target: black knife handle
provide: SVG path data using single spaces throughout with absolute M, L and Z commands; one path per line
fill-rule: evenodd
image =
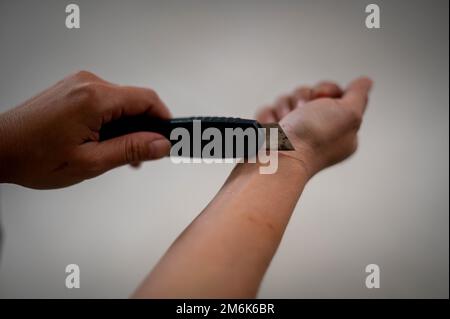
M 243 130 L 250 128 L 254 129 L 257 137 L 260 136 L 260 124 L 254 120 L 229 117 L 205 117 L 205 116 L 164 119 L 154 118 L 147 115 L 137 115 L 139 116 L 123 117 L 114 121 L 104 124 L 101 128 L 99 133 L 101 141 L 136 132 L 155 132 L 161 134 L 171 141 L 172 145 L 176 144 L 179 140 L 170 138 L 171 132 L 176 128 L 184 128 L 190 133 L 191 139 L 191 145 L 193 145 L 194 131 L 193 132 L 194 121 L 200 121 L 201 127 L 201 131 L 202 137 L 204 131 L 209 128 L 216 128 L 221 132 L 222 140 L 222 154 L 221 158 L 232 157 L 248 157 L 255 154 L 261 145 L 262 137 L 257 138 L 256 149 L 250 149 L 246 147 L 244 152 L 237 150 L 234 145 L 232 156 L 225 156 L 225 137 L 227 128 L 235 129 L 239 128 Z M 210 141 L 202 139 L 201 146 L 202 149 Z M 191 148 L 190 157 L 199 157 L 198 154 L 194 154 Z

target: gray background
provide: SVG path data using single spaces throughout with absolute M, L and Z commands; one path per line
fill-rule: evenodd
M 448 1 L 375 1 L 381 8 L 381 30 L 368 30 L 364 26 L 366 1 L 77 1 L 81 9 L 81 30 L 65 29 L 65 7 L 70 1 L 2 1 L 0 7 L 0 109 L 11 108 L 75 70 L 88 69 L 113 82 L 154 87 L 176 115 L 219 115 L 251 117 L 258 107 L 300 84 L 331 78 L 344 84 L 359 74 L 369 74 L 376 82 L 362 129 L 360 149 L 351 159 L 316 176 L 307 186 L 264 281 L 259 296 L 296 298 L 449 297 L 449 180 Z M 48 191 L 37 191 L 11 185 L 1 185 L 1 208 L 4 238 L 0 272 L 0 297 L 127 297 L 177 236 L 211 199 L 233 167 L 229 164 L 207 165 L 192 164 L 176 165 L 167 159 L 145 165 L 138 171 L 125 167 L 70 188 Z M 76 262 L 81 268 L 81 289 L 65 289 L 65 265 Z M 381 269 L 381 288 L 369 290 L 365 286 L 365 265 L 377 263 Z

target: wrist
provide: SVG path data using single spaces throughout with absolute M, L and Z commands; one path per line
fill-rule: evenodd
M 297 171 L 301 170 L 302 175 L 308 180 L 313 177 L 316 172 L 311 157 L 307 152 L 299 150 L 297 146 L 293 146 L 296 148 L 295 151 L 279 151 L 278 154 L 279 158 L 279 162 L 287 162 L 281 167 L 286 167 L 287 170 L 292 171 Z
M 291 137 L 289 134 L 289 139 L 291 140 L 295 150 L 291 151 L 279 151 L 279 156 L 288 158 L 292 161 L 296 161 L 300 165 L 301 165 L 308 179 L 312 178 L 317 172 L 321 170 L 322 166 L 320 158 L 315 150 L 309 145 L 305 142 L 300 142 L 297 137 Z
M 296 160 L 301 163 L 305 171 L 308 178 L 312 178 L 315 174 L 325 167 L 323 159 L 317 146 L 310 142 L 309 143 L 308 132 L 304 129 L 292 126 L 291 122 L 285 122 L 281 121 L 280 125 L 294 147 L 295 150 L 291 151 L 284 151 L 278 152 L 282 155 Z
M 295 156 L 292 151 L 288 152 L 280 151 L 275 151 L 270 157 L 264 158 L 258 157 L 255 162 L 246 160 L 238 164 L 237 171 L 241 172 L 244 177 L 252 179 L 255 178 L 263 180 L 267 183 L 272 183 L 277 180 L 282 181 L 282 184 L 287 187 L 302 188 L 310 178 L 312 176 L 309 167 L 303 159 Z

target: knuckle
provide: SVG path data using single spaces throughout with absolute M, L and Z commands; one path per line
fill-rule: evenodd
M 146 98 L 150 101 L 154 101 L 159 99 L 159 97 L 155 90 L 150 88 L 145 88 L 142 90 L 144 90 Z
M 144 146 L 140 143 L 139 144 L 136 140 L 129 138 L 125 140 L 125 159 L 127 163 L 139 162 L 140 161 L 145 159 L 145 154 L 146 150 Z
M 155 98 L 158 98 L 159 97 L 157 93 L 154 89 L 148 88 L 146 89 L 150 97 L 151 96 Z
M 293 94 L 292 95 L 297 99 L 304 99 L 308 100 L 310 99 L 312 94 L 312 90 L 310 87 L 306 86 L 301 86 L 294 90 Z
M 333 91 L 337 89 L 339 89 L 338 88 L 337 84 L 331 81 L 322 81 L 318 83 L 317 88 L 319 88 L 323 90 L 328 92 Z
M 148 105 L 148 107 L 150 107 L 156 103 L 161 102 L 161 100 L 159 96 L 155 90 L 150 88 L 139 88 L 139 91 L 142 96 Z
M 280 107 L 280 106 L 285 104 L 289 102 L 290 100 L 290 96 L 288 95 L 282 95 L 278 97 L 275 102 L 275 106 L 274 108 L 276 109 Z
M 73 87 L 70 92 L 70 95 L 78 100 L 85 101 L 94 101 L 97 99 L 100 88 L 99 84 L 95 82 L 84 82 Z
M 295 89 L 294 92 L 307 92 L 311 91 L 311 87 L 310 86 L 302 85 L 304 86 L 300 86 Z
M 73 76 L 75 79 L 82 82 L 83 81 L 89 81 L 97 79 L 97 76 L 93 73 L 89 71 L 85 70 L 80 70 L 76 72 L 75 72 Z

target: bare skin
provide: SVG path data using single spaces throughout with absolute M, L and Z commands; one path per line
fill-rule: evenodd
M 155 117 L 168 118 L 170 114 L 167 108 L 154 91 L 150 89 L 116 85 L 105 81 L 90 72 L 81 71 L 64 79 L 21 105 L 0 115 L 0 183 L 16 183 L 27 187 L 41 189 L 65 187 L 99 175 L 113 168 L 126 164 L 136 164 L 142 161 L 164 157 L 170 153 L 170 142 L 159 134 L 146 132 L 131 134 L 100 143 L 98 133 L 102 124 L 125 115 L 133 115 L 145 113 Z
M 272 175 L 263 175 L 259 173 L 258 164 L 246 163 L 238 164 L 216 196 L 203 211 L 185 230 L 172 245 L 134 294 L 138 298 L 251 298 L 256 296 L 262 279 L 274 255 L 297 202 L 308 180 L 319 171 L 343 160 L 355 152 L 357 145 L 357 133 L 367 104 L 368 96 L 372 83 L 366 77 L 354 81 L 343 91 L 334 83 L 322 83 L 312 88 L 304 87 L 278 100 L 276 104 L 262 110 L 257 117 L 261 122 L 271 122 L 278 121 L 294 144 L 296 151 L 280 153 L 278 171 Z
M 219 192 L 204 210 L 179 237 L 135 293 L 134 297 L 254 297 L 270 262 L 275 253 L 291 215 L 307 181 L 319 171 L 350 156 L 357 148 L 357 134 L 367 102 L 371 81 L 365 77 L 352 82 L 343 92 L 335 83 L 325 82 L 313 87 L 303 87 L 279 99 L 274 105 L 263 109 L 257 117 L 260 122 L 279 122 L 295 146 L 296 152 L 280 152 L 277 172 L 272 175 L 260 175 L 259 164 L 244 163 L 237 165 Z M 164 157 L 169 153 L 171 143 L 159 134 L 146 132 L 130 134 L 100 143 L 98 133 L 102 124 L 125 115 L 147 114 L 153 117 L 170 118 L 168 109 L 153 90 L 112 84 L 86 71 L 82 71 L 68 77 L 19 106 L 0 115 L 0 183 L 13 183 L 33 188 L 55 188 L 68 186 L 99 175 L 113 168 L 126 164 L 136 165 L 142 161 Z

